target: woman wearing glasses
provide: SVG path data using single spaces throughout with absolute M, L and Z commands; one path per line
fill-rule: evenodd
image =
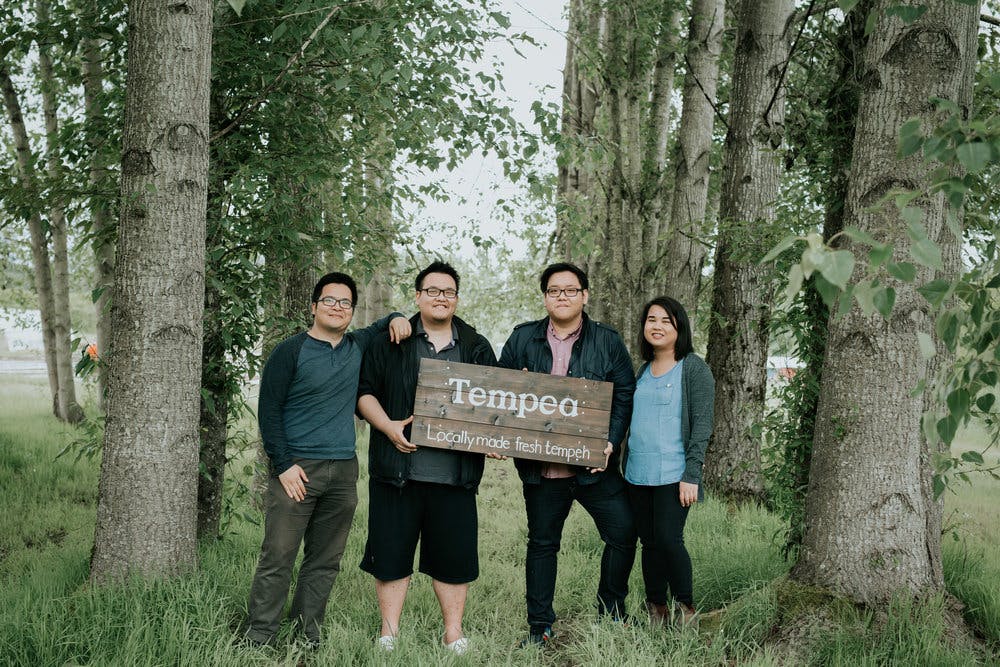
M 693 352 L 690 321 L 682 305 L 672 298 L 661 295 L 645 305 L 640 322 L 640 353 L 645 362 L 638 371 L 625 469 L 625 475 L 637 530 L 642 546 L 641 562 L 646 596 L 646 606 L 654 625 L 670 620 L 681 627 L 698 623 L 693 601 L 691 561 L 683 540 L 683 531 L 690 506 L 702 498 L 701 477 L 704 454 L 713 427 L 714 379 L 708 365 Z

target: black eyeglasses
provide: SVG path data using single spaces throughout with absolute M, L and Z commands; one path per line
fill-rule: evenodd
M 435 287 L 430 287 L 417 290 L 419 292 L 424 292 L 428 296 L 434 298 L 442 295 L 449 300 L 457 298 L 459 292 L 455 289 L 443 289 Z
M 549 288 L 545 290 L 545 295 L 550 298 L 558 298 L 562 293 L 569 298 L 573 298 L 583 291 L 582 288 Z
M 332 308 L 336 306 L 340 307 L 341 309 L 348 310 L 353 309 L 354 303 L 349 299 L 338 299 L 331 297 L 324 297 L 319 299 L 318 298 L 318 303 L 322 304 L 327 307 Z

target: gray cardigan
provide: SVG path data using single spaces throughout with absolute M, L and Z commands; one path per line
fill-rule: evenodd
M 693 352 L 683 358 L 681 389 L 682 397 L 681 426 L 681 434 L 685 452 L 685 469 L 680 481 L 699 485 L 699 499 L 703 499 L 702 476 L 702 468 L 706 449 L 713 429 L 715 382 L 711 370 L 705 361 Z M 645 362 L 639 369 L 636 376 L 637 380 L 643 374 L 649 363 Z

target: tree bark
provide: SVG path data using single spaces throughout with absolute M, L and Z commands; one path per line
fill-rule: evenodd
M 936 276 L 934 271 L 921 266 L 915 283 L 888 282 L 896 291 L 896 303 L 889 322 L 877 315 L 865 316 L 856 306 L 842 318 L 831 320 L 810 472 L 803 548 L 791 576 L 802 582 L 824 586 L 862 603 L 885 603 L 902 589 L 920 594 L 940 590 L 940 533 L 928 487 L 929 445 L 923 441 L 920 424 L 925 397 L 911 398 L 910 392 L 929 371 L 917 344 L 917 332 L 934 332 L 927 304 L 914 288 Z M 930 168 L 919 155 L 897 157 L 898 128 L 909 118 L 920 118 L 926 131 L 939 120 L 930 97 L 948 98 L 968 110 L 976 56 L 978 8 L 941 0 L 923 3 L 928 10 L 910 26 L 885 13 L 889 0 L 874 3 L 879 21 L 863 52 L 863 81 L 844 222 L 894 246 L 895 261 L 904 261 L 912 245 L 905 222 L 893 206 L 874 206 L 893 187 L 927 191 Z M 943 196 L 927 194 L 911 204 L 922 209 L 928 236 L 942 245 L 946 271 L 953 270 L 960 240 L 945 229 Z M 866 396 L 877 396 L 879 400 L 859 400 L 859 387 Z M 864 249 L 844 244 L 857 253 Z
M 104 355 L 109 348 L 111 331 L 111 302 L 113 294 L 114 250 L 114 222 L 111 218 L 109 197 L 105 196 L 108 172 L 101 147 L 106 136 L 107 120 L 102 99 L 103 71 L 100 42 L 95 38 L 87 38 L 83 44 L 83 85 L 86 123 L 88 134 L 88 148 L 90 152 L 89 176 L 90 194 L 90 222 L 93 239 L 92 246 L 94 254 L 95 278 L 94 288 L 100 292 L 95 302 L 97 347 L 99 355 Z M 98 384 L 99 404 L 102 412 L 106 409 L 107 376 L 107 366 L 101 358 L 98 365 Z M 97 16 L 96 2 L 91 4 L 93 16 Z
M 48 242 L 40 212 L 33 207 L 27 217 L 31 245 L 35 287 L 38 298 L 45 359 L 52 400 L 53 415 L 61 419 L 58 365 L 55 330 L 53 325 L 55 308 L 53 299 L 51 267 L 49 257 Z M 25 192 L 37 199 L 39 190 L 34 169 L 34 162 L 18 96 L 5 61 L 0 60 L 0 86 L 12 132 L 18 168 Z
M 55 342 L 60 416 L 65 422 L 78 423 L 84 418 L 84 413 L 76 399 L 74 366 L 72 358 L 70 305 L 69 300 L 69 261 L 64 196 L 58 187 L 61 177 L 61 164 L 59 154 L 58 108 L 56 98 L 56 81 L 48 43 L 49 3 L 45 0 L 37 0 L 36 12 L 41 38 L 37 40 L 40 84 L 47 150 L 46 155 L 46 169 L 49 182 L 58 186 L 49 195 L 49 220 L 52 242 L 52 284 L 53 304 L 52 323 Z
M 686 307 L 691 321 L 695 321 L 700 299 L 702 271 L 707 253 L 705 239 L 708 233 L 706 218 L 715 109 L 726 0 L 693 0 L 687 49 L 687 71 L 685 76 L 681 117 L 674 163 L 675 176 L 668 232 L 665 239 L 665 283 L 670 294 Z
M 199 392 L 204 294 L 205 222 L 208 179 L 209 90 L 212 31 L 212 3 L 202 0 L 170 4 L 137 0 L 129 6 L 128 71 L 125 108 L 121 184 L 121 210 L 114 282 L 116 288 L 112 316 L 114 326 L 110 356 L 108 404 L 91 575 L 96 583 L 132 575 L 169 576 L 193 568 L 196 563 Z
M 782 167 L 778 151 L 784 139 L 784 85 L 780 78 L 789 53 L 788 30 L 793 8 L 792 0 L 742 0 L 738 9 L 732 92 L 724 161 L 724 179 L 720 212 L 720 230 L 715 260 L 714 296 L 707 359 L 716 378 L 715 429 L 705 458 L 704 481 L 714 492 L 736 501 L 759 499 L 763 491 L 760 476 L 760 424 L 762 420 L 766 387 L 766 365 L 770 311 L 770 267 L 758 265 L 758 260 L 766 251 L 774 222 Z
M 576 263 L 584 267 L 588 264 L 590 253 L 585 250 L 594 243 L 585 237 L 593 233 L 593 223 L 600 217 L 593 209 L 599 199 L 594 175 L 598 168 L 590 152 L 595 136 L 595 120 L 599 99 L 601 66 L 597 46 L 600 41 L 602 11 L 587 0 L 571 0 L 569 8 L 569 21 L 566 57 L 563 73 L 563 104 L 561 122 L 561 133 L 564 139 L 563 153 L 559 162 L 557 193 L 558 198 L 556 239 L 557 253 L 561 260 Z

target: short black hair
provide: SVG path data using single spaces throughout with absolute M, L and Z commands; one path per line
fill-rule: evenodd
M 545 292 L 548 287 L 549 280 L 553 274 L 561 272 L 572 272 L 579 280 L 581 289 L 589 289 L 589 283 L 587 273 L 579 267 L 571 263 L 563 262 L 552 264 L 545 268 L 540 277 L 540 283 L 541 291 Z
M 677 333 L 677 338 L 674 349 L 675 359 L 679 361 L 693 351 L 690 321 L 684 307 L 676 300 L 667 296 L 659 296 L 648 302 L 644 307 L 639 322 L 639 348 L 642 359 L 649 362 L 654 358 L 653 347 L 644 337 L 644 325 L 650 310 L 654 306 L 659 306 L 667 312 Z
M 454 279 L 457 291 L 460 285 L 460 280 L 458 272 L 454 267 L 447 263 L 442 261 L 434 261 L 421 271 L 416 277 L 414 284 L 416 290 L 420 292 L 424 280 L 426 276 L 432 273 L 440 273 L 448 275 Z
M 357 287 L 354 279 L 345 273 L 337 272 L 331 272 L 323 276 L 316 284 L 313 290 L 311 302 L 317 303 L 321 296 L 324 287 L 329 284 L 341 284 L 347 286 L 351 293 L 352 304 L 357 305 Z

